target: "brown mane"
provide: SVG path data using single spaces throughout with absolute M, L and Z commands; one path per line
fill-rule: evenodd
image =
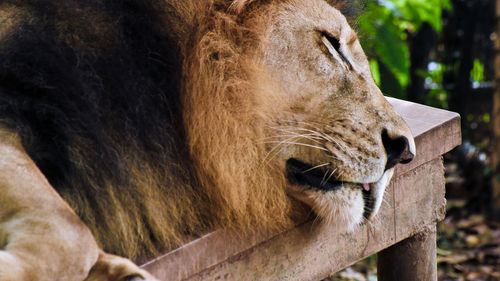
M 214 5 L 201 26 L 195 40 L 196 44 L 188 52 L 184 67 L 186 73 L 183 80 L 185 93 L 183 98 L 185 122 L 189 146 L 200 183 L 204 186 L 209 197 L 215 203 L 217 216 L 224 225 L 233 225 L 246 228 L 258 226 L 281 226 L 288 223 L 289 207 L 289 200 L 284 191 L 285 178 L 275 176 L 283 173 L 276 172 L 277 167 L 271 166 L 264 161 L 267 153 L 264 149 L 263 140 L 263 130 L 271 117 L 259 109 L 261 95 L 255 93 L 256 89 L 251 80 L 253 67 L 250 50 L 259 41 L 257 28 L 250 29 L 238 23 L 237 17 L 215 8 L 219 5 Z M 232 3 L 240 10 L 243 5 L 253 1 L 237 1 Z
M 0 7 L 15 19 L 0 47 L 0 60 L 5 67 L 0 68 L 1 127 L 19 134 L 24 148 L 53 186 L 92 231 L 100 245 L 107 251 L 132 258 L 151 256 L 172 248 L 215 227 L 222 227 L 255 230 L 272 227 L 279 228 L 290 223 L 290 200 L 285 191 L 285 174 L 269 160 L 264 138 L 266 127 L 273 115 L 266 108 L 271 104 L 280 103 L 264 93 L 281 90 L 264 73 L 253 55 L 266 29 L 266 15 L 261 8 L 272 0 L 223 0 L 201 1 L 172 0 L 128 1 L 91 1 L 71 0 L 67 2 L 68 7 L 41 0 L 26 0 Z

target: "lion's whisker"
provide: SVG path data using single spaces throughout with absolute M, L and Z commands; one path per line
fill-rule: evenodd
M 334 174 L 336 172 L 337 168 L 333 169 L 332 171 L 328 177 L 326 181 L 328 182 Z
M 324 174 L 322 179 L 320 183 L 320 186 L 322 186 L 329 180 L 325 180 L 327 176 L 329 173 L 329 169 L 327 169 Z
M 273 159 L 276 155 L 278 155 L 282 148 L 280 150 L 276 150 L 286 144 L 306 146 L 322 150 L 327 150 L 324 148 L 319 146 L 292 141 L 296 139 L 301 138 L 302 135 L 294 135 L 282 141 L 266 141 L 262 143 L 273 143 L 278 144 L 272 148 L 266 155 L 264 158 L 264 162 L 267 163 Z M 307 137 L 303 139 L 308 139 Z M 320 142 L 316 141 L 317 142 L 321 144 Z M 311 140 L 314 141 L 316 140 Z
M 268 152 L 264 158 L 264 162 L 267 163 L 271 161 L 274 157 L 278 155 L 282 148 L 284 144 L 288 143 L 288 141 L 294 139 L 298 137 L 291 137 L 287 139 L 279 142 Z M 276 142 L 266 142 L 269 143 L 276 143 Z M 279 149 L 277 152 L 276 150 L 279 148 Z M 269 156 L 273 155 L 272 156 L 272 157 Z
M 299 130 L 308 132 L 313 134 L 319 137 L 322 137 L 320 132 L 313 130 L 302 127 L 298 127 L 290 126 L 289 128 L 293 129 L 291 130 L 299 131 Z M 289 130 L 288 130 L 284 128 L 277 128 L 277 127 L 274 129 L 289 132 L 294 132 Z M 273 128 L 272 126 L 271 128 Z
M 323 124 L 319 124 L 313 125 L 313 123 L 308 123 L 301 121 L 297 122 L 299 123 L 303 123 L 303 124 L 311 126 L 311 127 L 316 130 L 312 130 L 303 128 L 300 129 L 306 130 L 309 132 L 313 132 L 320 135 L 317 136 L 321 138 L 334 143 L 341 148 L 345 152 L 349 154 L 349 156 L 355 156 L 351 149 L 340 143 L 332 137 L 325 133 L 321 132 L 320 128 L 317 126 L 321 126 Z M 327 128 L 334 130 L 334 127 L 327 125 L 326 124 Z
M 315 166 L 301 172 L 305 173 L 318 168 L 326 166 L 332 164 L 329 162 Z
M 314 148 L 325 151 L 329 151 L 326 148 L 309 144 L 297 142 L 287 141 L 280 141 L 282 142 L 275 141 L 271 141 L 266 143 L 274 143 L 285 144 L 296 145 L 309 147 Z
M 319 132 L 311 130 L 305 128 L 295 127 L 290 126 L 289 129 L 285 128 L 277 127 L 269 127 L 272 129 L 278 131 L 284 132 L 289 134 L 298 135 L 310 136 L 314 136 L 321 139 L 324 139 Z M 297 131 L 304 131 L 308 133 L 310 134 L 302 134 Z
M 324 138 L 323 134 L 321 132 L 305 128 L 298 127 L 297 130 L 299 130 L 307 132 L 322 138 Z
M 339 142 L 332 137 L 327 134 L 320 132 L 320 128 L 316 127 L 318 125 L 313 125 L 313 124 L 301 121 L 298 121 L 297 123 L 312 127 L 314 130 L 302 127 L 292 127 L 293 129 L 307 132 L 317 137 L 333 143 L 334 143 L 345 152 L 350 156 L 353 157 L 355 156 L 352 150 Z M 290 133 L 293 133 L 293 131 L 289 131 L 281 128 L 283 130 L 285 130 Z M 334 129 L 333 128 L 333 127 L 327 125 L 327 127 Z
M 323 144 L 321 143 L 323 142 L 319 141 L 323 139 L 313 135 L 299 134 L 295 133 L 297 134 L 280 135 L 264 138 L 262 142 L 265 143 L 269 140 L 284 138 L 301 138 L 306 139 L 319 144 Z
M 269 139 L 273 139 L 287 137 L 296 137 L 294 136 L 308 138 L 318 139 L 322 139 L 322 138 L 312 134 L 301 134 L 293 132 L 294 133 L 290 132 L 290 134 L 276 135 L 264 138 L 262 139 L 264 140 Z

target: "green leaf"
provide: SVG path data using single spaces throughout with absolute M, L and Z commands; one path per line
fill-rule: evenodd
M 369 62 L 370 69 L 372 74 L 372 76 L 375 82 L 379 87 L 380 85 L 380 74 L 377 60 L 374 59 L 370 59 Z
M 484 80 L 484 65 L 478 59 L 474 59 L 473 63 L 473 67 L 470 74 L 472 81 L 479 82 L 485 81 Z
M 408 33 L 416 32 L 424 22 L 428 22 L 438 33 L 442 30 L 441 15 L 443 9 L 451 9 L 451 0 L 376 0 L 368 3 L 366 11 L 359 19 L 360 35 L 360 40 L 370 60 L 370 66 L 372 70 L 374 79 L 385 93 L 397 97 L 404 97 L 405 89 L 409 82 L 409 49 L 406 41 Z M 447 95 L 442 86 L 442 70 L 433 73 L 424 71 L 420 74 L 430 78 L 432 85 L 438 85 L 430 90 L 428 98 L 432 103 L 441 106 L 447 106 Z
M 403 89 L 408 84 L 409 78 L 408 70 L 409 68 L 409 51 L 405 41 L 406 35 L 399 25 L 400 21 L 393 15 L 392 11 L 383 6 L 372 5 L 368 6 L 368 12 L 363 15 L 360 19 L 361 36 L 362 44 L 369 57 L 375 58 L 383 63 L 397 80 Z
M 405 91 L 394 74 L 386 64 L 380 61 L 378 61 L 379 70 L 380 74 L 380 88 L 384 95 L 386 95 L 397 98 L 404 99 L 405 97 Z
M 483 116 L 483 122 L 488 123 L 491 121 L 491 117 L 489 113 L 485 113 Z
M 427 22 L 438 32 L 440 32 L 442 28 L 441 14 L 443 9 L 451 9 L 451 5 L 450 0 L 379 0 L 380 3 L 385 6 L 394 6 L 393 10 L 395 15 L 402 20 L 411 23 L 414 29 L 417 30 L 423 22 Z

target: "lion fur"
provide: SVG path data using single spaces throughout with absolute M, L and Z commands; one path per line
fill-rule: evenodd
M 260 108 L 261 104 L 274 102 L 254 93 L 272 90 L 272 84 L 251 58 L 253 46 L 259 42 L 263 25 L 245 26 L 245 18 L 261 1 L 244 0 L 222 1 L 149 0 L 99 1 L 72 0 L 59 3 L 45 0 L 7 1 L 0 3 L 0 14 L 8 24 L 0 28 L 0 122 L 2 127 L 18 134 L 27 152 L 60 195 L 64 198 L 91 230 L 99 243 L 106 251 L 136 259 L 148 257 L 172 248 L 215 227 L 242 229 L 279 228 L 290 224 L 290 200 L 285 192 L 285 176 L 277 177 L 276 167 L 265 162 L 266 152 L 262 143 L 264 125 L 271 115 Z

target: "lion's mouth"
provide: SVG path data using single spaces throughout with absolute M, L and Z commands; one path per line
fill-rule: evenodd
M 365 203 L 363 216 L 367 219 L 371 218 L 378 209 L 381 198 L 377 198 L 382 195 L 378 190 L 379 183 L 357 183 L 341 181 L 337 180 L 333 175 L 334 171 L 330 170 L 321 169 L 293 158 L 289 158 L 286 163 L 286 167 L 288 175 L 288 179 L 295 184 L 309 187 L 315 189 L 328 192 L 337 190 L 345 186 L 359 186 L 363 193 L 364 203 Z
M 334 171 L 317 168 L 311 165 L 290 157 L 286 164 L 287 171 L 289 174 L 289 179 L 293 182 L 300 185 L 306 185 L 320 190 L 327 191 L 332 191 L 336 190 L 340 188 L 345 184 L 355 184 L 360 186 L 364 191 L 369 192 L 370 190 L 370 183 L 355 183 L 340 181 L 333 177 Z

